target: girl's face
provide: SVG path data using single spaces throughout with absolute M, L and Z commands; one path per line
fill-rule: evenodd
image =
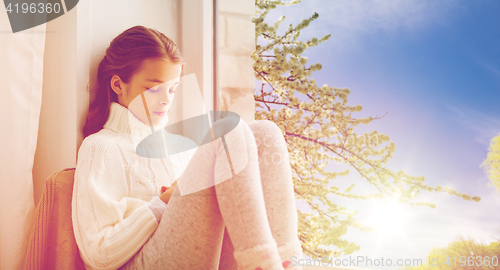
M 111 86 L 118 96 L 118 101 L 122 106 L 126 107 L 139 119 L 149 126 L 148 113 L 151 120 L 151 124 L 156 125 L 160 123 L 167 114 L 174 97 L 176 88 L 180 81 L 180 77 L 182 69 L 182 63 L 174 63 L 169 60 L 161 59 L 147 59 L 143 61 L 141 68 L 132 77 L 129 83 L 125 83 L 115 74 L 111 80 Z

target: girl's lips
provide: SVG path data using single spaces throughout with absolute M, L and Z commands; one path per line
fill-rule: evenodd
M 161 117 L 162 117 L 166 115 L 166 112 L 159 112 L 153 111 L 153 113 Z

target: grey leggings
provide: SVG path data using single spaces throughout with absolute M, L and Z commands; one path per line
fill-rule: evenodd
M 242 251 L 267 242 L 274 237 L 278 247 L 297 240 L 297 217 L 292 179 L 287 148 L 281 130 L 272 121 L 260 120 L 247 123 L 240 119 L 238 126 L 245 136 L 224 136 L 227 147 L 246 145 L 248 161 L 244 169 L 229 179 L 219 183 L 214 175 L 221 174 L 221 170 L 231 170 L 227 164 L 226 153 L 222 142 L 208 144 L 197 149 L 185 171 L 178 181 L 205 181 L 217 184 L 199 191 L 181 196 L 178 185 L 171 198 L 156 231 L 142 247 L 121 269 L 236 269 L 236 263 L 233 256 L 233 251 Z M 232 160 L 239 157 L 231 156 Z

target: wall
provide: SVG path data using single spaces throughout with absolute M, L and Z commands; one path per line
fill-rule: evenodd
M 219 30 L 218 34 L 219 60 L 219 82 L 220 90 L 219 109 L 224 110 L 237 112 L 244 120 L 249 121 L 254 120 L 255 108 L 255 102 L 253 97 L 254 79 L 254 74 L 252 66 L 253 61 L 250 57 L 251 53 L 255 48 L 255 26 L 251 21 L 251 17 L 255 11 L 254 0 L 243 0 L 239 1 L 227 0 L 219 0 Z
M 40 115 L 37 144 L 33 167 L 34 202 L 36 206 L 45 185 L 45 180 L 50 174 L 68 167 L 74 167 L 77 150 L 76 146 L 78 133 L 77 129 L 78 123 L 78 117 L 76 108 L 78 91 L 76 82 L 77 78 L 77 57 L 76 52 L 77 48 L 76 33 L 76 12 L 75 8 L 66 14 L 46 24 L 46 31 L 43 72 L 42 103 Z

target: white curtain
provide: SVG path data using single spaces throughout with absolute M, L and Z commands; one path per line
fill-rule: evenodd
M 31 224 L 34 207 L 34 200 L 32 170 L 37 139 L 42 94 L 43 62 L 45 43 L 45 24 L 16 33 L 12 33 L 7 14 L 3 8 L 0 11 L 0 138 L 0 269 L 4 270 L 17 269 L 23 269 L 27 243 L 28 231 Z

